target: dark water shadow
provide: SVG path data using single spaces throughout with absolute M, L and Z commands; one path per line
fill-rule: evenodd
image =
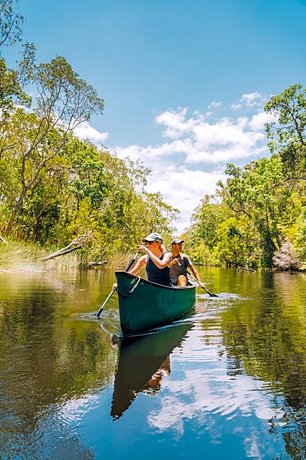
M 142 336 L 121 339 L 113 335 L 114 344 L 117 343 L 119 348 L 119 355 L 117 371 L 115 377 L 111 411 L 111 416 L 115 419 L 120 418 L 140 392 L 149 392 L 153 393 L 159 390 L 163 376 L 170 374 L 170 355 L 175 347 L 179 347 L 188 331 L 194 326 L 192 322 L 184 321 L 179 322 Z

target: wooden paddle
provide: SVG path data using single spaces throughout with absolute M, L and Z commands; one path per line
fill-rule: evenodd
M 101 306 L 98 311 L 94 316 L 98 318 L 99 318 L 105 306 L 112 296 L 115 291 L 117 291 L 117 286 L 114 286 L 109 294 Z M 137 252 L 130 262 L 129 263 L 125 271 L 128 272 L 134 263 L 139 253 Z
M 188 275 L 196 282 L 197 282 L 198 285 L 208 293 L 210 297 L 220 297 L 216 294 L 212 293 L 204 286 L 203 287 L 199 280 L 194 277 L 189 271 L 187 271 Z

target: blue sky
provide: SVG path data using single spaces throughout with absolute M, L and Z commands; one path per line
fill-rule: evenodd
M 73 0 L 20 0 L 17 7 L 25 17 L 24 39 L 35 43 L 39 62 L 46 62 L 59 55 L 64 56 L 84 80 L 93 85 L 105 100 L 104 115 L 94 119 L 77 133 L 98 144 L 102 143 L 123 158 L 139 159 L 152 170 L 148 187 L 149 191 L 160 191 L 166 201 L 181 210 L 181 216 L 177 223 L 178 234 L 188 225 L 191 213 L 205 193 L 214 193 L 216 180 L 224 178 L 223 172 L 227 162 L 243 165 L 266 154 L 264 124 L 268 120 L 262 108 L 272 94 L 277 94 L 294 83 L 306 84 L 306 0 L 89 0 L 85 1 Z

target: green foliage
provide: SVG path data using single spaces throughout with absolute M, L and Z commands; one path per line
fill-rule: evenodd
M 23 188 L 32 183 L 18 209 L 15 220 L 14 234 L 17 238 L 37 242 L 41 245 L 64 246 L 79 235 L 90 235 L 90 242 L 86 250 L 91 260 L 100 260 L 119 252 L 127 252 L 136 247 L 144 235 L 153 230 L 161 232 L 166 236 L 171 234 L 171 224 L 178 211 L 165 203 L 161 195 L 146 193 L 145 187 L 149 171 L 138 162 L 123 161 L 105 150 L 99 151 L 93 146 L 70 135 L 62 149 L 41 168 L 33 183 L 33 178 L 43 159 L 58 141 L 62 134 L 60 130 L 54 129 L 45 137 L 43 152 L 38 148 L 32 150 L 31 154 L 24 159 L 22 153 L 25 145 L 35 137 L 41 120 L 34 113 L 26 113 L 19 108 L 11 117 L 10 127 L 5 131 L 7 146 L 13 138 L 18 139 L 18 146 L 6 149 L 0 162 L 0 192 L 5 199 L 0 203 L 0 213 L 2 217 L 0 228 L 2 233 L 7 226 L 17 198 L 22 194 Z
M 8 235 L 12 230 L 17 218 L 21 211 L 25 200 L 38 184 L 45 173 L 56 164 L 63 150 L 68 143 L 72 132 L 79 124 L 90 119 L 93 114 L 102 113 L 104 105 L 103 99 L 99 98 L 95 90 L 78 76 L 64 58 L 58 57 L 46 64 L 36 64 L 33 54 L 32 58 L 27 61 L 26 70 L 26 81 L 35 87 L 38 96 L 35 100 L 34 112 L 26 112 L 19 108 L 15 109 L 10 116 L 9 122 L 0 128 L 0 138 L 4 145 L 2 149 L 8 156 L 9 162 L 13 163 L 15 176 L 17 180 L 16 195 L 11 202 L 11 209 L 10 216 L 4 232 Z M 84 193 L 90 193 L 87 189 Z
M 288 178 L 295 179 L 306 179 L 306 118 L 306 89 L 300 84 L 294 84 L 285 90 L 280 94 L 271 98 L 265 107 L 265 111 L 274 116 L 275 121 L 266 124 L 266 130 L 268 138 L 272 140 L 268 143 L 271 153 L 278 152 L 281 156 L 285 173 Z
M 224 206 L 222 206 L 215 196 L 206 195 L 202 200 L 199 206 L 195 210 L 192 216 L 192 220 L 195 224 L 195 231 L 192 240 L 193 247 L 198 244 L 199 240 L 205 243 L 205 244 L 210 251 L 213 250 L 217 242 L 217 232 L 219 225 L 223 222 L 226 217 L 227 212 Z
M 28 104 L 31 100 L 24 92 L 18 80 L 18 73 L 14 70 L 8 69 L 4 60 L 5 59 L 0 58 L 0 119 L 1 123 L 4 123 L 7 117 L 9 112 L 13 109 L 15 101 L 24 104 Z
M 73 130 L 94 115 L 103 113 L 104 101 L 92 86 L 80 78 L 64 57 L 56 57 L 48 63 L 36 63 L 35 45 L 25 43 L 23 57 L 17 69 L 9 70 L 0 56 L 0 233 L 45 245 L 64 246 L 80 235 L 87 235 L 89 242 L 85 256 L 100 260 L 119 252 L 125 253 L 134 251 L 135 246 L 147 232 L 158 231 L 164 235 L 166 244 L 169 242 L 178 210 L 167 204 L 159 193 L 152 194 L 145 191 L 149 172 L 141 163 L 120 159 L 106 150 L 99 150 L 91 144 L 81 141 L 74 136 Z M 245 265 L 271 267 L 276 251 L 281 251 L 286 240 L 291 240 L 300 261 L 306 258 L 305 199 L 306 144 L 305 139 L 306 113 L 306 92 L 301 85 L 293 85 L 277 96 L 272 97 L 265 107 L 265 111 L 275 117 L 266 127 L 272 156 L 255 161 L 242 168 L 229 163 L 226 168 L 227 182 L 218 184 L 216 195 L 205 196 L 194 212 L 192 226 L 188 233 L 188 250 L 194 261 L 205 264 Z M 22 17 L 14 13 L 14 0 L 0 1 L 0 46 L 11 45 L 20 40 Z M 26 95 L 27 84 L 36 96 L 33 100 Z
M 258 238 L 256 238 L 256 233 L 250 224 L 249 220 L 244 216 L 238 219 L 235 215 L 225 220 L 219 227 L 217 233 L 218 242 L 215 248 L 215 252 L 219 260 L 226 266 L 241 266 L 246 265 L 249 267 L 255 267 L 258 263 L 258 258 L 260 257 L 260 253 L 258 250 Z
M 64 57 L 55 57 L 50 63 L 34 64 L 28 67 L 27 78 L 30 84 L 35 86 L 38 93 L 38 97 L 36 101 L 36 111 L 40 118 L 44 118 L 54 127 L 61 127 L 65 132 L 73 130 L 79 124 L 90 119 L 93 114 L 102 114 L 104 107 L 104 100 L 100 98 L 94 88 L 79 77 Z
M 22 15 L 15 12 L 14 7 L 15 9 L 16 0 L 0 0 L 0 57 L 1 55 L 1 47 L 14 45 L 16 42 L 21 40 L 22 30 L 22 26 L 24 19 Z
M 270 268 L 274 266 L 275 257 L 288 239 L 293 242 L 297 256 L 303 261 L 306 256 L 305 204 L 306 152 L 305 132 L 306 120 L 306 90 L 300 85 L 293 85 L 278 96 L 274 96 L 265 107 L 266 112 L 274 115 L 274 121 L 266 125 L 268 138 L 273 140 L 268 144 L 273 156 L 252 162 L 241 168 L 229 163 L 225 171 L 228 177 L 226 183 L 218 182 L 217 197 L 204 197 L 201 204 L 195 211 L 193 216 L 194 220 L 190 239 L 193 256 L 202 261 L 205 255 L 206 260 L 215 259 L 226 265 L 241 265 L 254 266 L 259 265 Z
M 104 101 L 92 86 L 80 78 L 64 57 L 56 57 L 48 63 L 36 63 L 36 47 L 30 43 L 24 43 L 22 59 L 15 70 L 8 69 L 4 60 L 0 59 L 0 232 L 18 239 L 32 241 L 44 245 L 62 246 L 81 235 L 87 235 L 90 242 L 85 251 L 87 256 L 97 260 L 118 252 L 128 252 L 144 235 L 153 230 L 171 236 L 171 223 L 178 211 L 165 203 L 161 195 L 147 193 L 145 189 L 149 172 L 140 162 L 124 161 L 104 150 L 100 151 L 92 145 L 81 141 L 72 134 L 77 125 L 90 120 L 93 115 L 103 113 Z M 0 47 L 21 41 L 23 17 L 15 12 L 15 0 L 0 1 Z M 25 94 L 28 86 L 35 95 L 33 100 Z M 24 107 L 15 106 L 16 101 Z
M 280 94 L 271 98 L 271 100 L 266 104 L 265 109 L 266 112 L 272 114 L 277 120 L 266 124 L 266 130 L 268 138 L 274 139 L 269 144 L 272 153 L 282 151 L 288 147 L 297 144 L 306 145 L 305 139 L 306 119 L 306 89 L 300 84 L 294 84 L 285 90 Z

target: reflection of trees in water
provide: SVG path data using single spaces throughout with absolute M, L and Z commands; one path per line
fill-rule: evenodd
M 270 274 L 264 279 L 264 289 L 260 290 L 256 302 L 252 301 L 248 306 L 236 307 L 228 310 L 222 316 L 222 330 L 224 343 L 228 356 L 228 374 L 233 375 L 242 371 L 265 382 L 265 387 L 268 392 L 272 391 L 275 395 L 275 404 L 281 406 L 285 413 L 282 421 L 286 423 L 282 435 L 286 441 L 288 453 L 292 454 L 293 458 L 302 458 L 302 447 L 305 437 L 304 421 L 305 417 L 305 386 L 306 378 L 305 347 L 305 316 L 300 281 L 302 279 L 286 274 Z M 279 430 L 281 426 L 270 420 L 271 427 Z
M 100 388 L 108 384 L 114 372 L 115 362 L 115 352 L 111 349 L 108 337 L 92 322 L 71 320 L 62 316 L 58 310 L 58 303 L 62 301 L 61 294 L 48 289 L 40 291 L 33 287 L 32 292 L 29 288 L 24 297 L 20 295 L 7 302 L 1 302 L 0 328 L 0 370 L 1 374 L 0 431 L 7 434 L 1 437 L 1 454 L 5 453 L 6 445 L 11 449 L 15 437 L 17 446 L 23 436 L 33 434 L 43 413 L 55 404 L 54 409 L 65 400 L 81 396 L 94 388 Z

